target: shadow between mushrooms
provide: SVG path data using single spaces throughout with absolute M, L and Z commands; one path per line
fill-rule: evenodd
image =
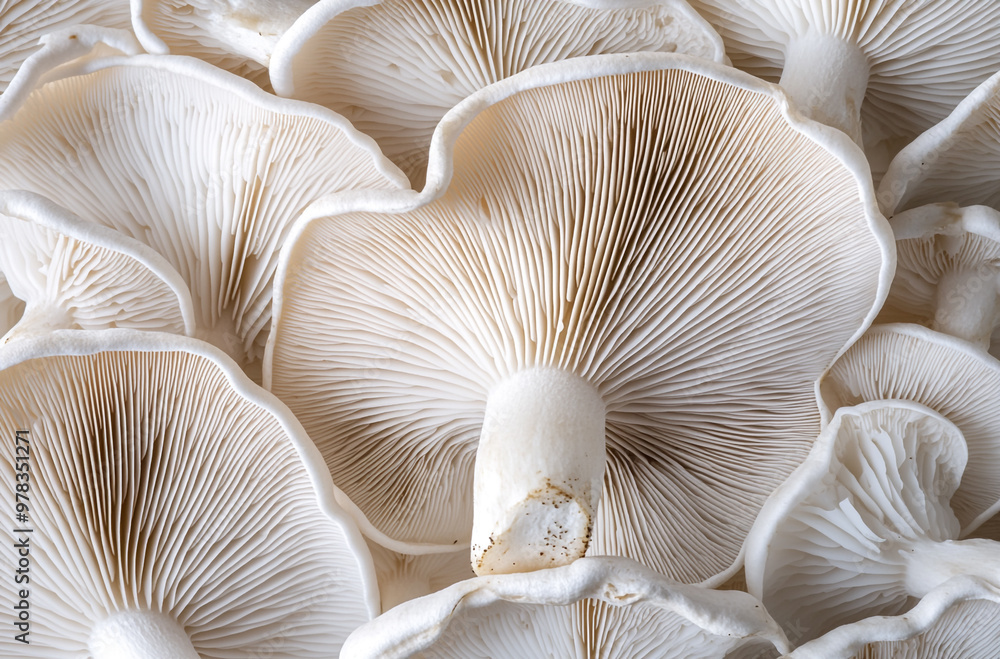
M 333 486 L 318 454 L 288 409 L 254 384 L 215 348 L 191 339 L 149 332 L 108 330 L 59 332 L 11 344 L 0 352 L 0 429 L 6 439 L 0 448 L 0 493 L 13 503 L 15 484 L 27 484 L 30 491 L 25 534 L 6 524 L 0 534 L 6 547 L 20 541 L 29 545 L 30 644 L 19 644 L 5 632 L 0 648 L 16 647 L 17 656 L 50 659 L 65 657 L 172 659 L 226 659 L 261 656 L 302 659 L 335 655 L 349 632 L 379 612 L 371 558 L 356 527 L 333 502 Z M 29 456 L 30 470 L 15 472 L 15 435 Z
M 529 570 L 561 564 L 590 553 L 629 556 L 685 583 L 709 579 L 738 569 L 741 542 L 765 496 L 803 459 L 820 428 L 813 383 L 876 313 L 888 286 L 893 260 L 891 236 L 876 208 L 861 153 L 841 135 L 788 113 L 781 91 L 730 69 L 684 56 L 641 54 L 547 64 L 487 88 L 448 113 L 435 135 L 424 201 L 356 196 L 313 209 L 320 217 L 298 225 L 296 243 L 283 252 L 277 323 L 269 343 L 264 381 L 291 406 L 317 443 L 337 481 L 367 518 L 365 530 L 383 544 L 436 545 L 438 551 L 471 541 L 476 573 Z
M 1000 6 L 978 0 L 692 0 L 692 4 L 721 33 L 734 66 L 766 79 L 778 81 L 808 116 L 844 131 L 865 148 L 880 173 L 893 155 L 913 138 L 945 117 L 966 95 L 1000 68 L 1000 52 L 991 45 L 1000 37 Z

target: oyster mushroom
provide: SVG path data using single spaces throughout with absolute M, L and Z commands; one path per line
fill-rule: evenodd
M 365 534 L 410 553 L 471 542 L 476 573 L 538 569 L 572 561 L 585 553 L 629 556 L 681 581 L 722 580 L 738 567 L 742 538 L 763 499 L 805 455 L 819 429 L 813 382 L 875 315 L 892 273 L 892 248 L 887 225 L 875 210 L 861 153 L 844 136 L 785 112 L 784 97 L 775 87 L 704 60 L 660 54 L 637 54 L 552 63 L 510 78 L 473 95 L 443 119 L 432 146 L 428 183 L 420 200 L 352 196 L 315 207 L 297 226 L 295 243 L 283 250 L 277 309 L 265 364 L 265 385 L 291 406 L 323 453 L 336 481 L 363 513 Z
M 131 18 L 135 33 L 147 52 L 154 54 L 173 54 L 193 56 L 253 81 L 266 89 L 270 87 L 267 69 L 272 51 L 281 36 L 305 10 L 314 4 L 316 0 L 198 0 L 131 0 Z
M 55 329 L 96 329 L 122 327 L 186 334 L 194 332 L 194 312 L 186 284 L 177 272 L 158 254 L 144 245 L 105 227 L 85 222 L 47 199 L 25 191 L 0 191 L 0 272 L 4 273 L 11 294 L 26 303 L 16 325 L 4 334 L 1 342 Z
M 984 206 L 959 207 L 954 204 L 932 204 L 897 213 L 890 221 L 897 244 L 897 269 L 890 292 L 878 321 L 883 323 L 914 322 L 968 341 L 982 348 L 990 347 L 992 336 L 1000 326 L 1000 229 L 1000 211 Z
M 875 168 L 881 171 L 891 156 L 914 137 L 945 117 L 968 93 L 1000 68 L 1000 53 L 990 45 L 1000 38 L 1000 5 L 984 4 L 976 0 L 833 0 L 692 0 L 691 4 L 705 16 L 721 34 L 734 66 L 769 80 L 778 80 L 808 116 L 846 132 L 872 156 Z
M 962 478 L 968 455 L 960 429 L 933 410 L 910 402 L 885 400 L 839 409 L 814 446 L 812 454 L 766 502 L 746 541 L 746 573 L 749 592 L 759 598 L 782 627 L 793 623 L 804 630 L 803 640 L 811 640 L 836 627 L 875 615 L 899 615 L 913 607 L 914 602 L 957 575 L 981 574 L 996 582 L 1000 574 L 1000 543 L 982 539 L 956 540 L 961 526 L 949 503 Z
M 407 185 L 401 173 L 378 153 L 377 147 L 340 117 L 323 108 L 266 94 L 250 83 L 192 58 L 143 55 L 92 61 L 69 77 L 47 81 L 25 98 L 11 119 L 0 123 L 0 174 L 5 184 L 54 198 L 85 220 L 110 227 L 155 249 L 186 280 L 195 306 L 196 336 L 222 348 L 258 379 L 270 311 L 271 283 L 279 248 L 293 220 L 313 201 L 332 192 L 360 188 L 400 189 Z
M 0 93 L 4 92 L 18 70 L 30 56 L 44 46 L 44 41 L 39 40 L 49 33 L 85 24 L 125 30 L 130 28 L 129 0 L 11 0 L 0 6 L 0 80 Z
M 402 604 L 355 631 L 344 646 L 343 659 L 426 657 L 438 659 L 489 656 L 498 659 L 577 656 L 640 659 L 670 656 L 698 658 L 721 657 L 727 652 L 753 642 L 787 651 L 787 641 L 756 599 L 745 593 L 713 590 L 677 584 L 627 559 L 585 558 L 567 566 L 523 574 L 485 576 L 461 582 L 432 595 Z
M 838 409 L 863 402 L 895 399 L 911 401 L 929 407 L 955 424 L 961 431 L 967 444 L 970 458 L 961 483 L 950 503 L 962 526 L 961 536 L 966 536 L 1000 509 L 1000 363 L 984 351 L 964 341 L 912 324 L 875 325 L 838 360 L 820 382 L 821 408 L 827 420 Z
M 877 616 L 839 627 L 816 639 L 798 647 L 788 655 L 788 659 L 892 659 L 903 657 L 909 659 L 984 658 L 992 656 L 1000 645 L 1000 590 L 995 583 L 972 576 L 959 576 L 946 582 L 926 595 L 903 616 Z
M 682 0 L 463 0 L 452 2 L 437 0 L 322 0 L 299 18 L 275 47 L 269 72 L 276 93 L 318 103 L 339 112 L 378 142 L 384 153 L 407 173 L 416 189 L 423 185 L 430 139 L 439 120 L 465 97 L 487 85 L 539 64 L 588 55 L 645 51 L 676 52 L 723 61 L 722 39 Z
M 379 612 L 370 555 L 358 530 L 334 502 L 334 488 L 318 454 L 293 416 L 271 395 L 254 385 L 220 350 L 186 337 L 128 330 L 62 331 L 13 343 L 0 350 L 0 428 L 6 440 L 0 447 L 0 493 L 13 504 L 16 483 L 27 504 L 18 526 L 4 524 L 0 536 L 7 547 L 19 541 L 30 547 L 30 582 L 25 582 L 32 615 L 28 644 L 15 643 L 7 633 L 0 642 L 23 657 L 144 657 L 160 659 L 254 656 L 307 658 L 334 655 L 349 632 Z M 15 455 L 26 456 L 31 469 L 15 471 Z
M 996 74 L 977 87 L 946 117 L 927 129 L 896 155 L 879 185 L 878 200 L 885 213 L 891 215 L 923 205 L 950 201 L 963 206 L 984 205 L 1000 210 L 1000 144 L 996 138 L 1000 123 L 1000 74 Z

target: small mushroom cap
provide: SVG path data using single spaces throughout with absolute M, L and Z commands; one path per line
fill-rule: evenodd
M 1000 211 L 984 206 L 960 207 L 954 204 L 930 204 L 899 213 L 889 221 L 896 237 L 897 267 L 890 293 L 878 318 L 879 323 L 907 322 L 919 324 L 972 341 L 984 347 L 989 345 L 991 335 L 1000 325 L 1000 247 Z M 1000 345 L 990 352 L 1000 354 Z
M 275 98 L 246 81 L 192 58 L 143 55 L 91 61 L 76 75 L 43 84 L 28 97 L 11 120 L 0 123 L 0 172 L 5 184 L 55 198 L 85 220 L 110 227 L 153 248 L 169 262 L 187 282 L 195 307 L 199 336 L 224 349 L 252 373 L 258 371 L 270 318 L 271 283 L 279 249 L 293 220 L 314 200 L 335 191 L 359 188 L 401 189 L 407 185 L 401 172 L 381 156 L 373 142 L 330 111 L 301 102 Z
M 218 349 L 186 337 L 122 330 L 57 332 L 8 345 L 0 353 L 0 430 L 6 439 L 0 446 L 0 488 L 6 501 L 15 501 L 15 453 L 30 456 L 29 512 L 32 610 L 31 643 L 20 648 L 18 656 L 50 658 L 88 656 L 88 645 L 103 642 L 102 629 L 135 627 L 133 622 L 118 626 L 120 612 L 159 624 L 168 620 L 180 627 L 200 656 L 222 658 L 266 653 L 271 657 L 330 657 L 350 631 L 378 612 L 377 596 L 370 556 L 357 529 L 333 501 L 333 483 L 300 425 L 279 401 L 255 385 Z M 6 546 L 24 536 L 5 523 L 1 535 Z M 26 431 L 29 450 L 16 451 L 15 432 Z
M 727 651 L 761 639 L 787 652 L 787 641 L 756 599 L 746 593 L 713 590 L 678 584 L 627 559 L 583 558 L 568 566 L 522 574 L 494 575 L 461 582 L 434 594 L 400 605 L 354 632 L 344 646 L 343 659 L 424 657 L 462 659 L 475 656 L 505 658 L 586 656 L 637 659 L 669 656 L 698 657 L 722 657 Z
M 395 0 L 321 0 L 301 17 L 279 42 L 271 61 L 271 80 L 277 93 L 321 104 L 343 115 L 378 142 L 384 153 L 408 174 L 415 188 L 423 186 L 429 141 L 439 120 L 465 97 L 490 84 L 540 64 L 602 53 L 675 52 L 722 61 L 724 57 L 721 39 L 683 0 L 461 0 L 456 2 Z
M 266 384 L 292 407 L 324 454 L 337 482 L 366 515 L 373 532 L 407 543 L 467 544 L 472 523 L 472 472 L 490 388 L 507 376 L 535 366 L 565 369 L 592 383 L 607 403 L 607 464 L 593 552 L 633 557 L 678 580 L 701 581 L 736 566 L 743 537 L 765 496 L 803 459 L 819 429 L 814 381 L 873 317 L 891 278 L 892 250 L 888 227 L 875 210 L 860 153 L 843 135 L 790 115 L 780 90 L 723 67 L 687 57 L 647 53 L 562 62 L 522 73 L 472 96 L 443 120 L 436 136 L 423 203 L 406 205 L 381 199 L 356 199 L 315 210 L 330 214 L 298 225 L 295 244 L 283 252 L 277 313 L 265 367 Z
M 1000 73 L 986 80 L 974 90 L 945 118 L 928 128 L 895 156 L 879 186 L 878 193 L 879 204 L 887 215 L 937 202 L 953 202 L 963 206 L 984 205 L 1000 210 L 1000 142 L 996 139 L 1000 125 Z
M 49 33 L 86 24 L 121 29 L 130 29 L 129 2 L 122 0 L 9 0 L 0 7 L 0 54 L 0 93 L 5 92 L 21 65 L 33 54 L 45 45 L 40 38 Z
M 896 399 L 913 401 L 931 408 L 955 424 L 961 431 L 968 445 L 969 463 L 951 505 L 962 525 L 961 535 L 965 536 L 1000 509 L 1000 363 L 984 351 L 958 339 L 912 324 L 875 325 L 838 360 L 820 382 L 821 408 L 827 420 L 836 409 L 868 401 Z
M 798 647 L 788 655 L 788 659 L 899 659 L 967 659 L 992 657 L 1000 645 L 1000 590 L 995 583 L 969 574 L 953 578 L 927 594 L 911 609 L 901 616 L 877 616 L 839 627 L 818 638 Z
M 947 116 L 974 88 L 1000 69 L 1000 51 L 990 45 L 1000 38 L 1000 6 L 975 0 L 821 0 L 691 0 L 691 4 L 720 32 L 734 66 L 768 80 L 778 81 L 786 62 L 786 55 L 796 41 L 813 42 L 828 36 L 857 48 L 867 65 L 867 87 L 860 110 L 866 151 L 886 139 L 895 143 L 894 150 Z
M 933 410 L 910 402 L 886 400 L 840 409 L 818 439 L 808 459 L 769 497 L 747 538 L 745 567 L 749 592 L 760 598 L 791 639 L 790 627 L 801 631 L 801 638 L 812 639 L 837 626 L 875 615 L 897 615 L 911 606 L 908 556 L 923 541 L 940 542 L 958 537 L 959 523 L 948 504 L 962 477 L 968 454 L 960 429 Z
M 228 0 L 131 0 L 132 24 L 141 43 L 149 53 L 193 56 L 248 79 L 265 88 L 270 88 L 267 68 L 273 48 L 281 36 L 305 10 L 317 0 L 242 0 L 235 2 Z
M 177 272 L 158 254 L 148 247 L 106 227 L 87 222 L 47 199 L 29 192 L 8 190 L 0 193 L 0 272 L 4 272 L 12 294 L 28 303 L 28 313 L 14 332 L 21 336 L 57 328 L 76 329 L 96 329 L 119 327 L 188 334 L 194 331 L 194 311 L 186 284 Z

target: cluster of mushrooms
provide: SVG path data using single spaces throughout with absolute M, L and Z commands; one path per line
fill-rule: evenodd
M 444 0 L 12 0 L 0 8 L 0 368 L 0 656 L 50 659 L 423 658 L 997 658 L 1000 650 L 1000 73 L 1000 3 L 966 0 Z

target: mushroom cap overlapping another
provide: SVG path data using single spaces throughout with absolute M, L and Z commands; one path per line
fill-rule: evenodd
M 360 188 L 400 189 L 406 186 L 405 176 L 379 153 L 374 143 L 338 116 L 321 107 L 268 95 L 251 83 L 192 58 L 138 55 L 131 57 L 98 58 L 72 68 L 69 76 L 47 80 L 20 99 L 7 121 L 0 122 L 0 176 L 6 185 L 56 199 L 84 220 L 111 228 L 158 251 L 187 282 L 195 309 L 196 336 L 219 346 L 257 378 L 271 314 L 271 284 L 280 246 L 293 220 L 313 201 L 332 192 Z
M 130 25 L 129 0 L 8 0 L 0 8 L 0 93 L 4 92 L 26 60 L 44 46 L 44 36 L 50 33 L 84 24 L 126 30 Z
M 788 643 L 781 631 L 756 599 L 738 591 L 718 591 L 676 583 L 632 561 L 620 558 L 588 557 L 567 566 L 528 573 L 484 576 L 464 581 L 430 595 L 399 606 L 355 631 L 344 646 L 343 659 L 402 659 L 406 658 L 463 659 L 488 656 L 494 659 L 521 659 L 527 657 L 599 657 L 603 659 L 653 659 L 669 656 L 703 659 L 716 659 L 742 647 L 787 651 Z
M 984 205 L 1000 210 L 1000 141 L 997 137 L 1000 126 L 1000 73 L 996 73 L 977 87 L 945 117 L 919 135 L 893 158 L 878 188 L 878 201 L 887 216 L 928 204 L 953 203 L 963 206 Z
M 349 632 L 379 612 L 372 561 L 359 530 L 334 502 L 334 487 L 320 457 L 296 420 L 280 402 L 252 382 L 219 349 L 186 337 L 130 330 L 60 331 L 12 343 L 0 350 L 0 430 L 7 439 L 24 432 L 25 442 L 4 441 L 0 447 L 0 491 L 5 501 L 15 502 L 15 486 L 29 484 L 23 534 L 7 523 L 0 534 L 6 546 L 27 537 L 30 548 L 30 600 L 33 612 L 29 644 L 23 645 L 5 633 L 0 640 L 0 655 L 56 659 L 60 657 L 198 659 L 259 655 L 300 659 L 335 655 Z M 30 470 L 15 469 L 15 453 L 30 456 Z
M 1000 5 L 973 0 L 692 0 L 692 5 L 705 15 L 725 40 L 727 52 L 736 67 L 782 85 L 808 116 L 846 132 L 867 151 L 875 169 L 882 172 L 891 157 L 913 138 L 945 117 L 966 95 L 1000 68 L 1000 53 L 992 45 L 1000 35 Z
M 802 632 L 801 640 L 811 640 L 834 628 L 875 615 L 898 615 L 912 607 L 914 602 L 952 577 L 980 571 L 1000 586 L 1000 543 L 979 539 L 956 542 L 961 526 L 950 505 L 968 460 L 966 444 L 958 427 L 929 408 L 907 401 L 883 400 L 839 409 L 816 443 L 808 459 L 769 497 L 746 541 L 746 573 L 749 592 L 759 598 L 786 631 L 793 625 Z
M 46 198 L 28 192 L 7 190 L 0 193 L 0 268 L 13 295 L 26 304 L 17 324 L 1 335 L 0 343 L 19 337 L 35 335 L 57 329 L 99 329 L 119 327 L 187 334 L 194 332 L 194 313 L 187 285 L 165 259 L 148 247 L 104 226 L 86 222 Z
M 819 386 L 824 417 L 829 420 L 839 408 L 852 406 L 865 402 L 892 400 L 910 401 L 930 408 L 956 425 L 961 432 L 970 457 L 959 486 L 949 503 L 961 524 L 964 537 L 1000 510 L 1000 362 L 983 350 L 965 341 L 913 324 L 900 323 L 874 326 L 845 353 L 822 378 Z
M 433 141 L 427 186 L 419 200 L 353 195 L 313 208 L 285 250 L 275 294 L 277 313 L 265 361 L 266 385 L 291 406 L 323 453 L 336 481 L 358 507 L 364 532 L 386 546 L 436 552 L 472 543 L 476 573 L 538 569 L 572 561 L 585 553 L 629 556 L 679 581 L 723 580 L 738 568 L 743 537 L 765 497 L 803 460 L 820 428 L 813 383 L 873 318 L 892 279 L 893 251 L 889 227 L 877 211 L 863 156 L 842 134 L 798 117 L 777 88 L 710 62 L 673 54 L 605 55 L 537 67 L 475 93 L 444 118 Z
M 724 58 L 721 38 L 684 0 L 436 0 L 413 2 L 406 0 L 321 0 L 297 21 L 276 46 L 270 69 L 272 83 L 278 94 L 315 102 L 337 111 L 378 142 L 384 153 L 405 171 L 416 189 L 423 186 L 429 141 L 440 119 L 454 106 L 483 87 L 540 64 L 589 55 L 638 52 L 674 52 L 720 61 Z
M 1000 355 L 1000 341 L 993 347 L 993 335 L 1000 333 L 1000 211 L 982 205 L 962 207 L 949 203 L 920 206 L 898 213 L 890 219 L 897 245 L 897 268 L 887 300 L 878 318 L 879 323 L 917 323 L 970 342 L 978 347 L 990 349 L 993 356 Z
M 152 54 L 169 54 L 193 56 L 252 81 L 265 89 L 270 89 L 268 68 L 272 51 L 282 35 L 315 0 L 157 0 L 131 0 L 131 16 L 136 35 L 146 51 Z
M 898 616 L 876 616 L 839 627 L 814 640 L 803 644 L 787 655 L 787 659 L 940 659 L 985 659 L 994 656 L 1000 644 L 1000 586 L 974 576 L 965 575 L 952 578 L 923 597 L 913 608 Z

